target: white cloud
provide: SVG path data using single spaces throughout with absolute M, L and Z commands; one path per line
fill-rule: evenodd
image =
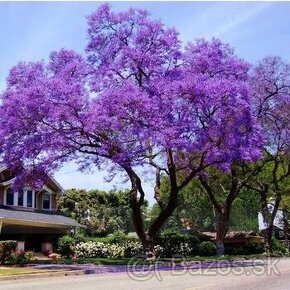
M 241 26 L 251 19 L 256 17 L 267 9 L 273 4 L 269 2 L 263 3 L 258 2 L 255 6 L 248 9 L 244 12 L 239 14 L 232 15 L 232 20 L 228 21 L 228 19 L 224 24 L 220 26 L 215 30 L 213 34 L 217 36 L 221 36 L 234 31 L 232 30 L 237 30 L 237 28 Z

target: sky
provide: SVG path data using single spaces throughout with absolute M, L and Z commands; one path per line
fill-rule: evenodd
M 290 62 L 290 3 L 284 2 L 139 2 L 110 2 L 115 11 L 125 10 L 131 7 L 147 9 L 154 19 L 159 19 L 166 25 L 177 29 L 184 44 L 197 38 L 208 38 L 217 37 L 233 46 L 237 54 L 251 63 L 255 63 L 264 56 L 277 55 Z M 86 43 L 87 31 L 86 17 L 99 7 L 103 2 L 0 2 L 0 91 L 5 90 L 5 80 L 10 68 L 19 61 L 34 61 L 48 58 L 51 51 L 67 48 L 83 53 Z M 77 166 L 71 163 L 66 165 L 53 176 L 65 189 L 72 188 L 79 188 L 109 190 L 114 188 L 121 189 L 129 186 L 122 177 L 118 176 L 111 182 L 104 180 L 107 175 L 106 170 L 92 172 L 88 174 L 84 174 L 77 171 Z M 153 188 L 150 179 L 145 186 L 151 204 L 153 199 Z

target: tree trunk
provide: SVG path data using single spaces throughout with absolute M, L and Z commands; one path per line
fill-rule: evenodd
M 272 223 L 266 228 L 265 233 L 265 252 L 269 254 L 270 253 L 272 253 L 272 244 L 273 228 L 273 223 Z
M 169 200 L 166 206 L 162 208 L 159 214 L 155 220 L 151 225 L 147 233 L 144 228 L 143 216 L 142 211 L 142 206 L 144 203 L 144 193 L 142 188 L 141 181 L 137 174 L 130 167 L 126 167 L 125 169 L 129 176 L 131 181 L 132 188 L 129 196 L 130 206 L 132 210 L 133 216 L 133 221 L 136 232 L 141 241 L 144 250 L 147 258 L 155 258 L 154 247 L 154 243 L 156 235 L 160 230 L 166 221 L 172 214 L 177 207 L 178 193 L 179 191 L 177 187 L 175 167 L 172 164 L 169 168 L 170 175 L 169 176 L 171 188 L 169 194 Z M 138 198 L 138 191 L 140 194 L 140 198 Z
M 217 217 L 216 224 L 216 254 L 219 255 L 223 255 L 225 254 L 225 250 L 224 243 L 225 237 L 228 229 L 229 219 L 229 215 L 227 211 L 224 210 L 226 209 L 222 209 L 222 212 L 218 212 L 216 216 Z
M 276 197 L 271 209 L 268 207 L 267 196 L 267 191 L 265 190 L 260 192 L 261 206 L 261 211 L 263 218 L 265 225 L 266 223 L 265 236 L 265 252 L 268 253 L 272 253 L 272 240 L 274 224 L 274 220 L 277 214 L 277 213 L 281 199 L 281 195 L 278 191 L 276 194 Z
M 288 217 L 287 212 L 284 208 L 283 210 L 283 225 L 284 239 L 285 237 L 284 243 L 287 248 L 288 249 L 289 249 L 289 245 L 288 236 L 289 228 Z

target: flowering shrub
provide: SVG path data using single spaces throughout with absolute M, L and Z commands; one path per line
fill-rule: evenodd
M 108 256 L 108 249 L 109 245 L 99 242 L 94 242 L 90 241 L 88 242 L 82 242 L 76 245 L 75 250 L 76 256 L 82 258 L 94 258 L 98 257 L 103 258 L 107 258 Z
M 179 244 L 173 246 L 171 250 L 172 254 L 178 255 L 189 256 L 192 252 L 193 250 L 188 243 L 184 242 L 180 242 Z
M 9 263 L 14 264 L 22 265 L 28 263 L 32 258 L 33 257 L 33 253 L 31 252 L 19 251 L 17 250 L 13 252 L 10 261 L 9 259 Z
M 125 256 L 124 251 L 125 253 L 124 247 L 121 246 L 117 244 L 109 244 L 107 250 L 108 250 L 107 254 L 109 258 L 123 258 Z
M 96 242 L 91 241 L 87 242 L 82 242 L 76 245 L 75 250 L 77 257 L 82 258 L 117 258 L 132 257 L 142 252 L 142 247 L 141 243 L 137 242 L 130 242 L 125 245 L 115 244 L 107 244 L 100 242 Z
M 139 242 L 129 241 L 131 242 L 128 242 L 124 245 L 125 249 L 125 257 L 129 257 L 127 258 L 133 257 L 137 255 L 142 253 L 143 249 L 142 244 Z
M 155 245 L 154 248 L 154 252 L 156 256 L 156 257 L 160 257 L 164 255 L 164 249 L 163 247 L 159 245 Z

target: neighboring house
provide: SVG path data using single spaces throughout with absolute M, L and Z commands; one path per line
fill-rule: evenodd
M 283 210 L 278 208 L 277 213 L 274 219 L 273 225 L 274 225 L 273 229 L 274 235 L 276 239 L 284 239 L 284 231 L 283 214 Z M 262 231 L 266 229 L 267 228 L 267 224 L 264 220 L 262 215 L 259 211 L 258 216 L 259 231 Z M 273 209 L 273 205 L 269 203 L 268 206 L 268 207 L 271 213 Z
M 29 187 L 18 189 L 13 189 L 13 184 L 15 177 L 8 167 L 0 164 L 0 240 L 14 239 L 18 241 L 18 248 L 24 250 L 31 250 L 37 252 L 42 252 L 55 249 L 57 240 L 61 236 L 69 233 L 77 227 L 83 227 L 75 221 L 61 214 L 57 210 L 56 200 L 58 195 L 64 194 L 64 190 L 53 178 L 49 177 L 47 182 L 40 191 Z

